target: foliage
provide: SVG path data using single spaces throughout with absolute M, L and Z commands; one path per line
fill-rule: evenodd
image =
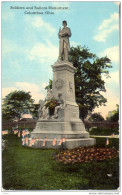
M 104 117 L 103 119 L 102 115 L 99 114 L 101 113 L 95 113 L 91 114 L 91 115 L 88 120 L 90 121 L 99 122 L 100 121 L 104 121 Z
M 58 106 L 58 102 L 54 97 L 52 98 L 45 103 L 45 106 L 49 108 L 49 112 L 51 116 L 52 115 L 54 114 L 55 107 Z
M 116 110 L 110 111 L 108 114 L 107 118 L 105 118 L 109 121 L 114 122 L 119 121 L 119 105 L 117 104 L 116 106 Z
M 109 136 L 113 134 L 113 133 L 117 135 L 119 134 L 119 132 L 118 128 L 112 127 L 114 128 L 93 128 L 95 127 L 91 128 L 90 132 L 89 130 L 90 135 L 108 135 Z
M 30 111 L 31 116 L 32 114 L 33 119 L 38 119 L 38 110 L 40 105 L 38 104 L 33 104 L 33 106 L 31 110 Z
M 30 92 L 19 91 L 15 90 L 17 91 L 10 92 L 3 100 L 2 111 L 2 115 L 3 119 L 10 120 L 19 120 L 23 114 L 29 114 L 33 108 L 33 104 L 34 100 L 31 97 Z
M 45 87 L 46 91 L 48 89 L 52 89 L 52 81 L 53 80 L 49 79 L 49 85 Z
M 108 79 L 109 75 L 108 68 L 109 68 L 113 67 L 110 65 L 111 63 L 110 59 L 106 57 L 99 58 L 94 54 L 90 52 L 89 53 L 89 49 L 85 47 L 77 46 L 76 48 L 72 47 L 70 51 L 70 53 L 69 60 L 74 64 L 72 65 L 76 68 L 75 75 L 75 84 L 76 102 L 78 103 L 80 110 L 80 116 L 83 120 L 88 114 L 88 113 L 93 111 L 95 107 L 98 107 L 105 104 L 107 100 L 99 93 L 101 92 L 105 92 L 105 83 L 102 77 L 103 73 Z

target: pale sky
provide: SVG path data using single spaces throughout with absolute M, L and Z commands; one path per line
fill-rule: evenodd
M 51 65 L 55 63 L 58 57 L 58 48 L 59 44 L 58 33 L 59 29 L 62 25 L 62 21 L 66 20 L 72 32 L 72 36 L 70 39 L 71 46 L 75 46 L 79 45 L 88 47 L 90 51 L 101 57 L 107 56 L 111 59 L 113 67 L 109 70 L 111 78 L 107 79 L 103 76 L 106 83 L 106 93 L 102 93 L 106 97 L 108 102 L 105 107 L 100 107 L 94 110 L 95 112 L 99 112 L 105 117 L 108 112 L 116 108 L 116 104 L 119 104 L 119 4 L 116 2 L 66 2 L 21 2 L 2 2 L 2 97 L 5 97 L 10 91 L 19 90 L 30 91 L 32 96 L 36 103 L 41 99 L 45 99 L 46 92 L 44 88 L 53 77 Z M 57 7 L 66 7 L 69 9 L 63 10 L 55 10 L 43 9 L 48 6 Z M 55 14 L 45 14 L 45 11 L 53 11 Z M 26 8 L 24 9 L 18 9 L 12 8 L 17 6 Z M 32 12 L 44 12 L 44 14 L 32 14 Z M 32 9 L 25 9 L 31 6 Z M 31 14 L 28 13 L 30 10 Z

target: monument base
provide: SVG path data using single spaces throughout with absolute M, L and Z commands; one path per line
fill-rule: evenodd
M 35 144 L 31 147 L 40 148 L 69 149 L 76 148 L 82 146 L 91 146 L 95 144 L 95 139 L 89 137 L 89 133 L 85 130 L 85 127 L 82 121 L 79 117 L 79 108 L 76 102 L 75 97 L 75 84 L 74 79 L 75 67 L 73 67 L 73 64 L 67 61 L 58 61 L 52 66 L 53 70 L 52 92 L 52 96 L 57 100 L 58 104 L 55 108 L 54 114 L 51 116 L 48 114 L 48 117 L 47 115 L 43 113 L 43 111 L 46 111 L 46 114 L 50 112 L 47 112 L 45 107 L 43 107 L 44 109 L 39 117 L 40 117 L 37 123 L 35 128 L 29 137 L 33 138 L 37 138 Z M 59 146 L 59 141 L 63 138 L 67 139 L 67 140 L 60 145 Z M 53 145 L 53 140 L 55 137 L 57 142 L 56 143 L 54 147 Z M 43 146 L 43 142 L 45 138 L 47 139 L 45 145 L 46 146 Z
M 66 142 L 64 142 L 60 145 L 58 145 L 58 144 L 60 140 L 58 138 L 55 146 L 52 145 L 52 140 L 54 139 L 47 139 L 45 146 L 43 146 L 43 139 L 40 139 L 35 142 L 35 145 L 32 146 L 32 148 L 44 148 L 51 149 L 49 148 L 54 149 L 72 149 L 77 148 L 83 146 L 83 147 L 86 146 L 93 146 L 95 143 L 95 139 L 93 138 L 84 138 L 80 139 L 66 139 Z
M 55 120 L 38 120 L 36 127 L 30 135 L 31 138 L 38 138 L 38 141 L 37 139 L 34 146 L 31 147 L 38 148 L 45 148 L 64 149 L 69 149 L 76 148 L 82 146 L 91 146 L 95 144 L 95 139 L 93 138 L 89 138 L 89 134 L 85 129 L 83 122 L 79 119 L 79 121 L 77 122 L 69 121 L 71 122 L 63 122 Z M 60 145 L 58 145 L 61 138 L 66 138 L 66 141 L 64 142 Z M 53 146 L 53 142 L 54 136 L 56 139 L 56 144 L 57 145 Z M 47 139 L 45 146 L 43 146 L 43 143 L 45 136 Z

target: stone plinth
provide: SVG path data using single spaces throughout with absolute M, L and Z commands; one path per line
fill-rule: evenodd
M 57 149 L 70 149 L 77 148 L 83 146 L 83 147 L 86 146 L 93 146 L 95 143 L 95 139 L 91 138 L 83 138 L 77 139 L 79 138 L 75 138 L 71 139 L 67 139 L 66 142 L 62 143 L 62 145 L 58 145 L 59 141 L 59 140 L 58 138 L 55 146 L 52 145 L 52 139 L 47 139 L 46 144 L 47 145 L 43 146 L 42 147 L 43 139 L 38 139 L 40 140 L 36 141 L 34 146 L 31 147 L 36 148 L 46 148 L 50 149 L 48 148 Z
M 71 63 L 64 61 L 60 61 L 62 62 L 57 62 L 52 66 L 53 70 L 53 75 L 52 92 L 53 96 L 57 99 L 59 91 L 61 93 L 63 98 L 65 101 L 65 105 L 64 107 L 59 109 L 58 112 L 58 117 L 56 118 L 50 118 L 46 120 L 39 119 L 37 122 L 36 126 L 32 133 L 31 132 L 31 137 L 38 138 L 36 137 L 40 138 L 38 140 L 33 147 L 40 148 L 59 148 L 70 149 L 82 146 L 90 146 L 95 144 L 95 139 L 89 137 L 89 133 L 85 130 L 85 127 L 82 121 L 79 117 L 79 108 L 75 100 L 75 92 L 74 73 L 75 69 Z M 58 144 L 59 140 L 63 137 L 67 138 L 66 139 L 66 142 L 62 143 L 61 147 Z M 52 142 L 54 137 L 56 137 L 57 142 L 56 146 L 52 146 Z M 44 147 L 42 146 L 44 138 L 45 137 L 47 137 L 46 145 Z
M 53 75 L 52 92 L 54 97 L 56 97 L 58 96 L 58 92 L 61 92 L 63 97 L 65 100 L 67 105 L 70 105 L 77 106 L 76 102 L 75 101 L 75 90 L 74 75 L 74 71 L 75 69 L 71 63 L 67 62 L 58 62 L 60 63 L 55 63 L 53 67 L 52 65 L 53 71 Z

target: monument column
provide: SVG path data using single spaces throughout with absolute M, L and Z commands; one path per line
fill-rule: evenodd
M 53 70 L 53 82 L 52 87 L 53 95 L 56 96 L 58 95 L 58 92 L 61 92 L 63 97 L 64 97 L 65 101 L 74 103 L 75 101 L 75 90 L 74 75 L 74 71 L 75 69 L 71 63 L 67 62 L 58 62 L 52 66 Z
M 73 67 L 72 63 L 64 61 L 57 61 L 54 65 L 53 67 L 52 65 L 53 71 L 53 78 L 52 89 L 53 95 L 57 100 L 58 94 L 59 93 L 61 93 L 64 100 L 65 100 L 65 104 L 63 117 L 63 121 L 71 121 L 75 119 L 75 120 L 79 121 L 79 108 L 77 104 L 76 105 L 75 94 L 75 89 L 74 76 L 74 72 L 75 68 Z

